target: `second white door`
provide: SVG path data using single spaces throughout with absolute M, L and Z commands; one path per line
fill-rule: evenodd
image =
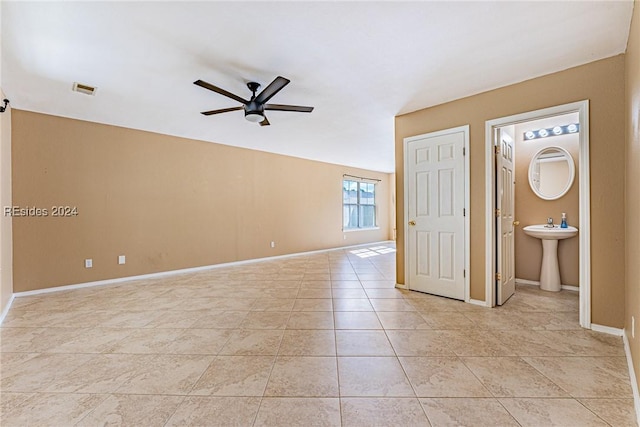
M 407 272 L 406 277 L 409 289 L 462 300 L 465 299 L 465 165 L 464 157 L 465 143 L 468 137 L 468 126 L 405 139 L 406 198 L 407 222 L 405 227 L 407 242 Z

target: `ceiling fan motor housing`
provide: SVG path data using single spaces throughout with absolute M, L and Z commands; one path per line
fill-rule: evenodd
M 245 117 L 248 121 L 255 122 L 259 122 L 264 120 L 264 104 L 259 104 L 252 100 L 244 106 Z

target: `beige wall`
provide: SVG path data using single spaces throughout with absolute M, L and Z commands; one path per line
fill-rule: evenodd
M 529 130 L 545 128 L 579 122 L 577 114 L 572 114 L 515 125 L 515 158 L 516 162 L 515 181 L 515 217 L 521 224 L 515 230 L 515 268 L 517 278 L 539 282 L 542 257 L 542 246 L 540 240 L 526 235 L 522 227 L 533 224 L 545 224 L 548 217 L 552 217 L 557 225 L 561 222 L 561 212 L 567 213 L 568 224 L 579 227 L 579 187 L 578 183 L 579 163 L 579 134 L 571 134 L 524 141 L 523 133 Z M 567 194 L 556 200 L 545 200 L 538 197 L 531 189 L 528 178 L 528 171 L 531 160 L 539 150 L 551 146 L 556 146 L 566 149 L 572 155 L 575 167 L 575 180 Z M 579 238 L 559 241 L 558 254 L 562 285 L 579 286 Z
M 389 239 L 389 199 L 390 175 L 239 148 L 16 110 L 13 115 L 13 205 L 49 209 L 49 217 L 13 217 L 14 288 L 16 292 L 129 276 L 385 240 Z M 342 233 L 342 177 L 344 173 L 381 179 L 378 188 L 379 212 L 379 230 Z M 77 207 L 77 217 L 52 217 L 51 208 L 59 205 Z M 84 269 L 84 258 L 93 258 L 93 269 Z M 126 255 L 126 265 L 117 265 L 117 255 Z M 270 248 L 270 241 L 275 241 L 275 248 Z
M 3 210 L 0 218 L 0 314 L 6 308 L 11 297 L 13 288 L 12 265 L 12 217 L 4 215 L 4 207 L 12 205 L 11 182 L 11 109 L 9 106 L 6 111 L 0 114 L 0 206 Z M 0 90 L 0 100 L 5 98 L 5 94 Z
M 471 231 L 471 254 L 470 267 L 471 299 L 485 300 L 485 121 L 586 99 L 590 100 L 591 209 L 592 293 L 592 321 L 597 324 L 619 328 L 624 325 L 624 228 L 620 226 L 624 220 L 624 55 L 614 57 L 422 110 L 396 117 L 395 128 L 397 189 L 398 257 L 397 283 L 404 283 L 404 250 L 403 220 L 404 216 L 403 169 L 403 138 L 468 124 L 470 125 Z
M 624 323 L 626 336 L 629 341 L 636 378 L 640 389 L 640 2 L 635 2 L 631 29 L 627 47 L 625 76 L 626 86 L 626 189 L 626 233 L 628 237 L 626 241 L 626 286 L 625 291 L 626 307 Z M 632 327 L 631 322 L 632 316 L 635 320 L 635 339 L 631 334 Z

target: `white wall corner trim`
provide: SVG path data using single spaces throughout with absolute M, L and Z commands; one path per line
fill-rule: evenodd
M 12 294 L 9 299 L 1 314 L 0 315 L 0 326 L 2 323 L 7 315 L 14 300 L 15 296 L 15 294 Z
M 631 354 L 629 342 L 625 332 L 623 335 L 623 340 L 625 353 L 629 371 L 629 376 L 631 384 L 633 394 L 636 417 L 639 427 L 640 425 L 640 392 L 638 388 L 638 384 L 636 375 L 634 369 L 633 360 Z
M 490 307 L 492 306 L 485 301 L 475 299 L 471 299 L 471 297 L 468 302 L 468 303 L 480 306 L 486 307 Z
M 610 327 L 608 326 L 600 325 L 592 323 L 591 326 L 591 330 L 596 331 L 594 332 L 599 332 L 608 334 L 622 337 L 624 334 L 624 330 L 622 329 Z

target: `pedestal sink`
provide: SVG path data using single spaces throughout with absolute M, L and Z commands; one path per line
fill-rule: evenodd
M 544 290 L 557 292 L 561 290 L 561 284 L 557 252 L 558 240 L 571 238 L 577 235 L 578 231 L 577 227 L 569 226 L 566 228 L 561 228 L 557 225 L 550 227 L 546 225 L 531 225 L 523 228 L 525 234 L 542 240 L 543 254 L 540 278 L 540 288 Z

